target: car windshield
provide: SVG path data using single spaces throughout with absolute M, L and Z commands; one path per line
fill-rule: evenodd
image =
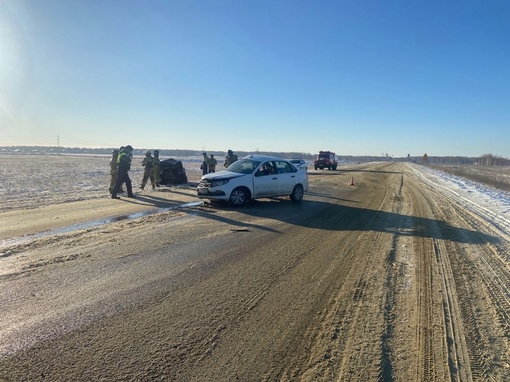
M 244 174 L 248 174 L 252 173 L 255 169 L 255 168 L 262 162 L 251 159 L 240 159 L 230 165 L 227 169 L 229 171 Z

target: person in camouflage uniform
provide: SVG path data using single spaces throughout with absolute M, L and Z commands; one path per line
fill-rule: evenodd
M 216 164 L 217 166 L 217 161 L 213 154 L 211 154 L 209 158 L 208 165 L 208 171 L 209 173 L 213 173 L 215 172 Z
M 112 151 L 112 155 L 110 159 L 110 171 L 111 179 L 109 189 L 109 190 L 110 195 L 113 191 L 116 182 L 118 177 L 117 164 L 117 160 L 119 152 L 118 148 Z
M 114 188 L 118 177 L 117 162 L 119 151 L 118 149 L 114 149 L 113 151 L 112 149 L 112 156 L 110 159 L 110 169 L 111 179 L 109 189 L 109 193 L 112 194 Z M 124 193 L 124 191 L 121 186 L 119 190 L 119 193 Z
M 119 191 L 122 184 L 125 183 L 126 185 L 128 197 L 133 198 L 135 197 L 132 191 L 132 184 L 128 173 L 130 169 L 133 149 L 130 144 L 119 151 L 117 159 L 117 163 L 118 177 L 111 195 L 111 199 L 121 199 L 116 195 Z
M 161 169 L 159 155 L 159 150 L 154 150 L 153 165 L 152 169 L 156 187 L 160 187 L 161 175 Z
M 200 167 L 200 168 L 202 171 L 202 175 L 204 175 L 208 173 L 208 166 L 209 158 L 205 152 L 203 152 L 203 161 Z
M 145 158 L 143 159 L 141 163 L 144 168 L 144 174 L 140 188 L 143 190 L 149 178 L 150 178 L 151 183 L 153 190 L 155 187 L 155 182 L 153 168 L 154 163 L 154 159 L 150 151 L 147 151 L 146 154 Z
M 229 149 L 227 153 L 227 156 L 225 157 L 224 166 L 227 167 L 239 159 L 237 155 L 233 153 L 233 151 Z

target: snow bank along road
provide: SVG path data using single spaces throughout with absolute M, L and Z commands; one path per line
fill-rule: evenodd
M 303 202 L 297 205 L 285 198 L 259 200 L 239 210 L 211 205 L 180 207 L 183 203 L 196 201 L 193 188 L 143 194 L 136 200 L 97 199 L 1 213 L 3 246 L 0 250 L 0 381 L 113 381 L 117 380 L 220 381 L 510 381 L 510 238 L 507 221 L 445 187 L 438 186 L 420 173 L 420 168 L 403 163 L 379 163 L 345 167 L 338 171 L 310 171 L 310 191 Z M 131 219 L 106 219 L 156 207 L 177 207 Z M 64 231 L 58 228 L 104 218 L 106 223 Z M 4 241 L 20 235 L 33 235 L 26 240 Z M 42 230 L 50 230 L 49 235 L 34 235 Z

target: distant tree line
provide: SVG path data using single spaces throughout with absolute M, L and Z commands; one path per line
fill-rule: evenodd
M 72 147 L 44 146 L 0 146 L 0 153 L 25 154 L 47 154 L 51 155 L 60 154 L 77 154 L 110 155 L 113 149 L 119 148 L 94 148 Z M 154 149 L 158 149 L 161 157 L 191 157 L 195 156 L 202 157 L 202 150 L 178 149 L 140 148 L 134 147 L 133 154 L 143 156 L 147 150 L 154 151 Z M 315 155 L 307 153 L 295 152 L 280 152 L 258 151 L 237 151 L 233 147 L 232 150 L 240 157 L 252 154 L 257 154 L 274 156 L 286 158 L 301 158 L 307 160 L 313 159 Z M 222 151 L 206 151 L 208 155 L 213 154 L 218 158 L 222 158 L 226 156 L 228 150 Z
M 441 157 L 437 156 L 427 156 L 428 164 L 435 165 L 433 164 L 442 165 L 473 165 L 477 163 L 478 158 L 474 157 L 449 156 L 445 156 Z
M 486 167 L 495 166 L 506 166 L 510 165 L 510 160 L 506 158 L 499 156 L 491 154 L 483 154 L 479 159 L 478 165 Z
M 443 156 L 427 156 L 427 163 L 424 162 L 424 156 L 420 156 L 392 157 L 387 155 L 375 156 L 359 156 L 337 155 L 337 158 L 340 163 L 359 163 L 377 161 L 391 161 L 410 162 L 435 165 L 467 165 L 494 166 L 510 166 L 510 160 L 493 154 L 485 154 L 479 157 Z M 0 154 L 44 154 L 49 155 L 72 154 L 105 155 L 110 155 L 114 148 L 93 148 L 71 147 L 47 146 L 0 146 Z M 140 148 L 134 148 L 134 155 L 138 155 L 143 156 L 147 150 L 159 149 L 161 158 L 164 159 L 168 158 L 201 157 L 203 150 L 177 149 Z M 240 157 L 252 154 L 257 154 L 273 156 L 285 158 L 299 158 L 308 161 L 314 161 L 316 154 L 297 152 L 290 152 L 252 151 L 237 151 L 233 148 L 231 149 Z M 223 158 L 226 155 L 226 151 L 206 151 L 208 155 L 212 154 L 219 159 Z

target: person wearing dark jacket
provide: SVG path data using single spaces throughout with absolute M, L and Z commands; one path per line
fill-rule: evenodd
M 154 165 L 153 166 L 153 174 L 155 181 L 156 187 L 160 187 L 161 175 L 161 169 L 159 155 L 159 150 L 154 150 L 154 154 L 153 161 Z
M 130 169 L 132 157 L 133 148 L 129 145 L 120 150 L 117 160 L 117 165 L 118 177 L 111 195 L 112 199 L 121 199 L 117 195 L 120 189 L 120 186 L 124 183 L 126 184 L 127 192 L 127 196 L 133 198 L 134 196 L 132 190 L 132 184 L 128 173 Z
M 117 160 L 119 152 L 119 150 L 115 148 L 112 152 L 112 156 L 110 159 L 110 171 L 111 179 L 109 189 L 109 193 L 111 194 L 112 193 L 116 183 L 118 177 L 117 168 Z

